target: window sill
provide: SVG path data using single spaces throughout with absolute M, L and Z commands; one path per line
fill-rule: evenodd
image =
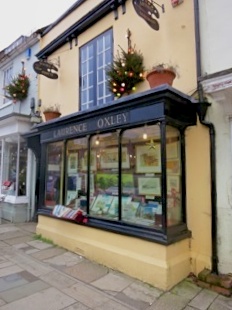
M 121 222 L 110 221 L 110 220 L 99 219 L 88 217 L 88 223 L 84 224 L 81 224 L 86 226 L 108 231 L 119 234 L 125 235 L 142 239 L 149 241 L 155 242 L 164 245 L 169 245 L 184 239 L 191 237 L 191 232 L 187 228 L 186 224 L 183 224 L 167 228 L 167 234 L 162 230 L 154 229 L 132 225 L 128 225 L 127 223 Z M 39 210 L 38 214 L 48 216 L 54 218 L 58 220 L 66 221 L 80 225 L 80 223 L 75 222 L 74 220 L 70 220 L 53 216 L 50 210 L 46 210 L 42 209 L 44 210 Z

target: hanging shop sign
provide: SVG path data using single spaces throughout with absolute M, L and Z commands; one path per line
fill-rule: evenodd
M 46 76 L 47 78 L 54 79 L 58 79 L 58 74 L 56 73 L 58 70 L 58 68 L 51 63 L 50 63 L 46 61 L 40 61 L 42 60 L 38 61 L 33 64 L 33 68 L 36 73 L 39 74 Z
M 155 4 L 161 7 L 163 12 L 164 12 L 164 8 L 163 4 L 162 6 L 156 3 L 155 1 L 151 0 L 133 0 L 133 5 L 135 10 L 139 17 L 140 17 L 146 21 L 149 26 L 153 29 L 157 31 L 159 30 L 159 24 L 157 20 L 158 18 L 159 20 L 160 15 L 155 5 Z

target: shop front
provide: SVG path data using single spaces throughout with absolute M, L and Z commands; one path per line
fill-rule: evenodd
M 162 289 L 169 289 L 191 272 L 189 241 L 191 233 L 187 226 L 186 213 L 186 184 L 185 133 L 187 128 L 197 124 L 196 108 L 197 104 L 189 97 L 166 85 L 120 99 L 107 106 L 85 112 L 80 112 L 38 125 L 30 132 L 25 135 L 28 145 L 36 155 L 39 162 L 39 203 L 37 233 L 70 250 L 114 269 L 119 270 Z M 83 216 L 82 221 L 77 215 L 81 212 Z

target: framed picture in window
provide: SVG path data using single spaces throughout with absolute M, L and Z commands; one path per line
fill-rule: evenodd
M 170 192 L 174 192 L 172 191 L 179 192 L 180 190 L 180 177 L 175 175 L 168 175 L 167 178 L 167 191 Z
M 150 145 L 137 146 L 136 149 L 136 172 L 139 173 L 148 173 L 161 172 L 161 163 L 160 146 L 159 144 L 153 145 L 153 146 L 149 144 Z
M 180 173 L 180 163 L 179 159 L 167 159 L 167 164 L 166 162 L 167 168 L 167 173 L 170 174 L 175 174 L 179 175 Z
M 160 178 L 158 177 L 142 177 L 138 178 L 138 187 L 139 195 L 146 195 L 157 196 L 161 196 L 161 187 Z
M 118 148 L 106 148 L 100 155 L 100 162 L 101 168 L 106 169 L 113 169 L 118 168 L 119 163 L 118 154 Z M 126 147 L 123 147 L 122 149 L 122 153 L 121 157 L 122 161 L 122 168 L 130 168 L 130 165 L 128 152 Z
M 71 153 L 70 155 L 69 153 L 68 160 L 68 173 L 75 173 L 77 172 L 78 164 L 78 154 L 76 153 Z
M 167 159 L 177 159 L 178 157 L 178 142 L 170 142 L 172 143 L 167 143 L 166 145 Z

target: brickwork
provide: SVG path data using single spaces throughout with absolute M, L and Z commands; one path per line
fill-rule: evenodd
M 211 270 L 205 269 L 199 273 L 198 277 L 192 274 L 189 275 L 189 279 L 190 277 L 196 285 L 200 287 L 209 289 L 218 293 L 224 296 L 228 297 L 232 296 L 232 274 L 226 274 L 228 275 L 220 274 L 215 274 L 210 271 Z

